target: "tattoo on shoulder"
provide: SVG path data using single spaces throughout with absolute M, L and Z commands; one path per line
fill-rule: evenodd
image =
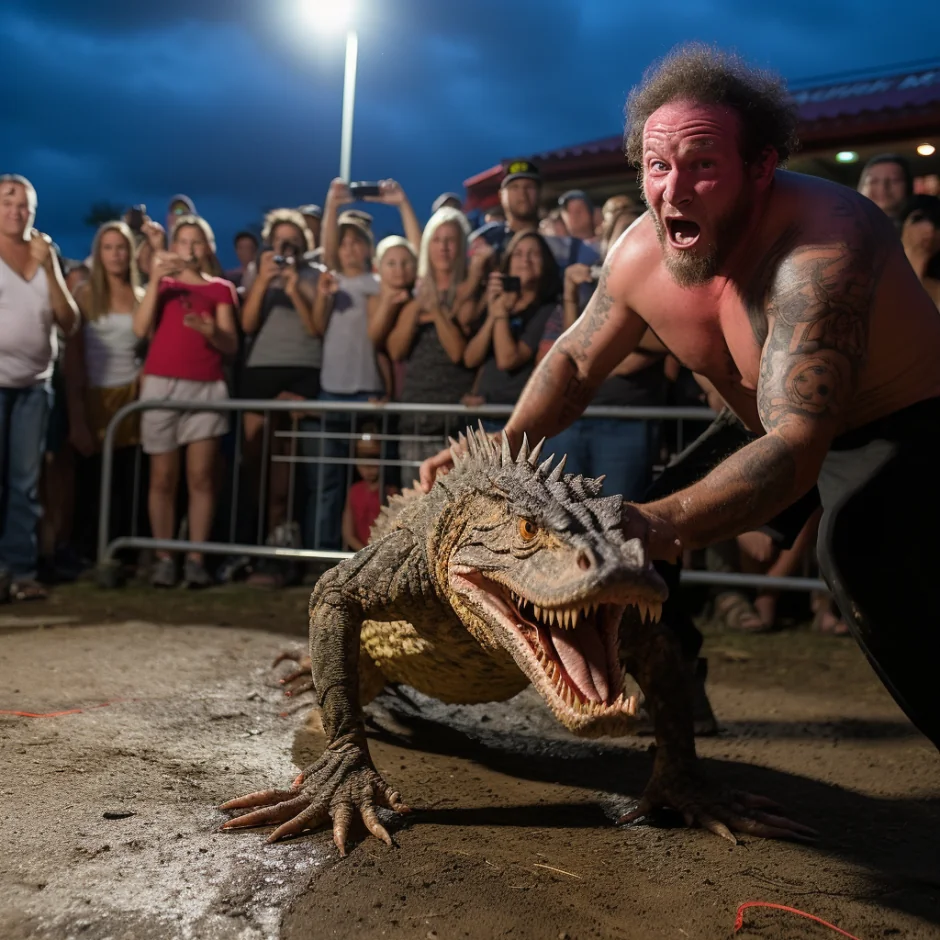
M 766 332 L 761 359 L 757 407 L 768 431 L 795 417 L 840 420 L 867 359 L 870 309 L 887 252 L 874 223 L 857 197 L 848 194 L 839 198 L 832 210 L 833 219 L 838 219 L 839 239 L 827 243 L 794 247 L 777 265 L 766 299 Z

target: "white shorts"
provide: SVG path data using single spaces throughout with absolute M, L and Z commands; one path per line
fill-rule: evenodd
M 148 454 L 169 453 L 187 444 L 202 440 L 224 436 L 228 429 L 228 417 L 225 412 L 205 411 L 185 411 L 148 409 L 141 412 L 140 436 L 143 449 Z M 172 378 L 147 374 L 142 377 L 140 400 L 185 401 L 214 402 L 228 400 L 228 391 L 224 381 L 206 382 Z

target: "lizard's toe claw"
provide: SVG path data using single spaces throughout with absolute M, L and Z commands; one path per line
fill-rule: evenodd
M 280 653 L 274 660 L 272 664 L 272 669 L 284 661 L 291 661 L 296 662 L 303 671 L 309 671 L 311 667 L 309 655 L 302 651 L 288 650 Z
M 284 693 L 285 697 L 295 697 L 305 692 L 310 691 L 314 688 L 314 684 L 312 678 L 290 689 L 286 689 Z
M 291 790 L 270 790 L 260 791 L 229 801 L 221 806 L 226 810 L 249 809 L 253 811 L 231 819 L 223 825 L 223 830 L 276 823 L 280 824 L 268 838 L 269 842 L 322 826 L 332 817 L 334 842 L 341 855 L 346 855 L 346 843 L 352 821 L 359 815 L 370 833 L 388 845 L 392 844 L 391 836 L 378 819 L 376 804 L 401 813 L 409 811 L 397 791 L 392 789 L 374 768 L 364 747 L 357 745 L 347 745 L 336 749 L 328 748 L 317 761 L 296 777 Z

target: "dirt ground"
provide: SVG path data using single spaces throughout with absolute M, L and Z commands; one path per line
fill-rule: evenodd
M 284 646 L 300 646 L 305 628 L 305 589 L 266 594 L 231 588 L 193 594 L 127 588 L 107 593 L 83 584 L 57 590 L 49 602 L 0 609 L 0 840 L 0 937 L 87 940 L 372 938 L 731 938 L 738 905 L 760 899 L 813 913 L 861 939 L 940 937 L 940 759 L 906 722 L 851 641 L 797 631 L 753 638 L 709 633 L 710 693 L 724 731 L 698 745 L 714 777 L 781 801 L 793 816 L 823 832 L 814 847 L 748 839 L 734 847 L 705 832 L 673 827 L 669 819 L 618 830 L 612 821 L 641 791 L 650 768 L 649 738 L 582 742 L 563 732 L 531 692 L 499 706 L 446 707 L 408 692 L 384 695 L 370 708 L 372 753 L 379 768 L 417 810 L 409 817 L 385 816 L 397 847 L 359 840 L 342 861 L 325 831 L 269 847 L 263 830 L 218 833 L 220 801 L 256 788 L 286 785 L 321 744 L 304 729 L 304 710 L 282 716 L 286 701 L 268 664 Z M 783 911 L 751 908 L 737 937 L 773 939 L 836 937 L 833 931 Z

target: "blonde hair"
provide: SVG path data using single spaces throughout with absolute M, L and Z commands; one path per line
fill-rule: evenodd
M 261 236 L 263 243 L 270 245 L 270 240 L 275 228 L 282 224 L 289 224 L 295 227 L 301 234 L 306 244 L 308 252 L 315 248 L 313 235 L 304 217 L 299 211 L 288 208 L 278 208 L 267 213 L 264 219 Z
M 173 226 L 170 238 L 170 245 L 175 242 L 181 229 L 185 227 L 195 226 L 200 229 L 210 249 L 209 255 L 202 266 L 203 273 L 218 277 L 223 274 L 221 266 L 216 255 L 216 242 L 213 230 L 207 221 L 203 218 L 194 214 L 188 214 L 179 217 Z
M 116 231 L 126 240 L 129 249 L 128 272 L 128 281 L 138 302 L 141 298 L 142 292 L 136 257 L 137 252 L 134 236 L 128 225 L 124 221 L 114 220 L 102 224 L 96 232 L 92 245 L 90 271 L 87 283 L 88 300 L 87 308 L 84 312 L 86 320 L 93 321 L 111 312 L 111 299 L 109 281 L 101 259 L 101 243 L 104 235 L 110 231 Z
M 0 174 L 0 184 L 5 183 L 20 186 L 24 188 L 29 206 L 30 214 L 26 226 L 27 234 L 34 224 L 38 204 L 38 197 L 34 186 L 28 179 L 18 174 Z
M 467 278 L 467 245 L 470 228 L 469 222 L 463 212 L 452 207 L 443 207 L 431 216 L 423 232 L 418 259 L 418 278 L 423 279 L 431 275 L 429 256 L 429 245 L 437 230 L 444 224 L 450 224 L 457 227 L 459 244 L 447 294 L 448 305 L 452 305 L 458 285 Z

